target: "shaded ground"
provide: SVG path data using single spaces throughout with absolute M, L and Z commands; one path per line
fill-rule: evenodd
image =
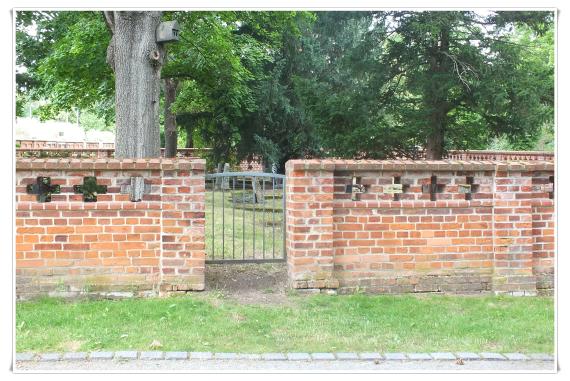
M 208 264 L 206 267 L 206 289 L 205 294 L 209 296 L 212 294 L 221 294 L 225 297 L 240 303 L 241 304 L 263 304 L 265 305 L 288 304 L 287 293 L 290 292 L 287 287 L 287 270 L 286 263 L 271 263 L 269 264 L 226 264 L 228 265 Z

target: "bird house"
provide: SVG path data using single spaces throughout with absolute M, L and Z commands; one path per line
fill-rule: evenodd
M 179 41 L 179 33 L 180 29 L 177 21 L 167 21 L 165 22 L 161 22 L 158 26 L 156 32 L 156 42 L 161 43 L 174 42 Z

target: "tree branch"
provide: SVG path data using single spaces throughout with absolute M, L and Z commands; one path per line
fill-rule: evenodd
M 111 33 L 112 34 L 114 34 L 115 27 L 114 12 L 112 11 L 103 11 L 103 14 L 105 21 L 107 27 Z
M 469 64 L 460 60 L 455 56 L 444 51 L 441 53 L 450 58 L 453 63 L 455 73 L 456 72 L 459 79 L 470 92 L 471 89 L 467 80 L 466 76 L 470 73 L 477 79 L 478 79 L 477 73 L 473 67 Z
M 107 48 L 106 55 L 106 61 L 113 71 L 115 70 L 114 52 L 115 42 L 115 33 L 114 35 L 115 27 L 115 20 L 113 11 L 104 11 L 103 13 L 105 21 L 107 27 L 111 33 L 111 39 Z

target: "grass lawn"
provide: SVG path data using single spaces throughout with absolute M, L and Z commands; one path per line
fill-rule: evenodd
M 253 193 L 251 190 L 237 190 L 233 192 L 229 191 L 223 192 L 207 190 L 206 195 L 206 224 L 205 228 L 206 252 L 209 259 L 222 259 L 222 253 L 225 258 L 247 259 L 258 258 L 283 258 L 283 223 L 282 190 L 276 190 L 274 194 L 270 189 L 265 191 L 265 203 L 261 204 L 244 203 L 240 202 L 244 198 L 252 197 Z M 232 198 L 237 201 L 234 205 Z
M 290 295 L 284 305 L 255 305 L 239 304 L 214 293 L 157 299 L 145 299 L 68 302 L 55 299 L 46 299 L 17 303 L 16 351 L 113 350 L 126 349 L 149 350 L 154 340 L 160 341 L 162 350 L 249 352 L 322 351 L 378 351 L 383 352 L 458 351 L 539 352 L 554 353 L 554 313 L 553 298 L 525 297 L 406 296 L 370 296 L 366 295 L 332 296 L 321 295 L 305 296 Z

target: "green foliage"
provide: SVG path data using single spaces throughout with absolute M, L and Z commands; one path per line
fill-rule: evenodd
M 180 83 L 176 100 L 172 106 L 178 125 L 193 137 L 194 144 L 213 148 L 209 159 L 214 163 L 233 162 L 255 153 L 263 155 L 267 162 L 278 162 L 281 171 L 289 158 L 322 156 L 376 158 L 400 156 L 417 157 L 426 146 L 442 149 L 481 149 L 493 146 L 503 146 L 512 149 L 554 148 L 554 33 L 552 12 L 523 11 L 478 13 L 470 11 L 382 12 L 209 11 L 187 12 L 164 12 L 164 20 L 177 19 L 181 27 L 181 41 L 167 46 L 167 58 L 162 70 L 162 78 L 176 78 Z M 40 12 L 18 11 L 16 19 L 17 85 L 17 115 L 24 115 L 23 105 L 30 100 L 46 100 L 36 112 L 43 119 L 56 117 L 63 111 L 79 109 L 105 119 L 104 125 L 110 125 L 114 116 L 114 78 L 104 59 L 110 36 L 100 12 Z M 102 128 L 98 119 L 91 119 L 88 128 Z
M 510 14 L 497 24 L 498 14 L 492 14 L 485 18 L 473 12 L 398 12 L 332 13 L 320 14 L 312 36 L 317 45 L 313 50 L 321 60 L 314 65 L 316 75 L 303 78 L 303 103 L 309 107 L 311 120 L 317 125 L 327 153 L 334 156 L 365 157 L 415 156 L 417 149 L 425 146 L 431 137 L 441 134 L 441 144 L 444 149 L 480 149 L 485 147 L 493 136 L 506 135 L 513 146 L 523 150 L 531 148 L 538 137 L 539 126 L 552 119 L 553 103 L 553 48 L 551 14 Z M 525 24 L 532 19 L 531 26 L 549 25 L 538 37 Z M 481 25 L 489 25 L 491 29 L 486 32 Z
M 263 66 L 254 69 L 256 80 L 252 83 L 256 97 L 257 109 L 245 118 L 240 129 L 242 133 L 238 151 L 241 158 L 251 152 L 261 154 L 264 158 L 267 164 L 276 163 L 280 171 L 284 171 L 284 164 L 289 158 L 312 156 L 318 154 L 318 144 L 312 130 L 312 124 L 308 121 L 300 99 L 298 93 L 299 88 L 296 80 L 299 76 L 309 74 L 307 63 L 303 61 L 301 53 L 303 48 L 299 37 L 307 34 L 312 24 L 313 17 L 305 13 L 291 15 L 295 20 L 295 26 L 288 24 L 282 32 L 281 39 L 274 42 L 274 59 Z
M 26 112 L 25 108 L 28 102 L 27 101 L 23 95 L 17 93 L 16 98 L 16 116 L 19 117 L 24 117 L 26 113 Z
M 104 118 L 99 117 L 95 114 L 91 112 L 83 112 L 80 116 L 80 125 L 86 130 L 112 131 L 114 127 L 113 125 L 107 125 Z
M 374 30 L 369 29 L 375 20 L 371 12 L 323 12 L 318 14 L 317 22 L 311 32 L 303 39 L 302 60 L 311 63 L 304 76 L 297 76 L 298 92 L 309 123 L 314 125 L 325 155 L 352 157 L 383 157 L 390 156 L 392 151 L 413 152 L 415 143 L 412 136 L 403 140 L 402 134 L 411 130 L 405 126 L 397 126 L 393 110 L 383 104 L 382 98 L 387 96 L 381 92 L 392 92 L 391 86 L 386 85 L 399 74 L 390 70 L 388 66 L 379 64 L 378 59 L 384 48 L 375 41 L 383 31 L 383 25 Z M 396 78 L 393 86 L 399 86 Z
M 535 145 L 534 150 L 544 151 L 548 151 L 553 152 L 555 147 L 555 142 L 554 123 L 545 123 L 541 129 L 540 135 Z
M 108 123 L 114 116 L 114 80 L 111 69 L 106 63 L 106 50 L 110 37 L 100 12 L 73 12 L 18 12 L 16 25 L 17 64 L 26 67 L 26 73 L 17 78 L 18 89 L 27 93 L 33 99 L 46 99 L 49 103 L 43 106 L 40 114 L 45 118 L 50 118 L 62 111 L 66 111 L 75 108 L 90 110 L 105 118 Z M 25 31 L 33 25 L 35 29 L 35 35 Z
M 492 139 L 485 148 L 485 149 L 489 150 L 506 151 L 513 150 L 512 146 L 509 142 L 507 137 L 503 135 L 504 136 L 493 137 Z

